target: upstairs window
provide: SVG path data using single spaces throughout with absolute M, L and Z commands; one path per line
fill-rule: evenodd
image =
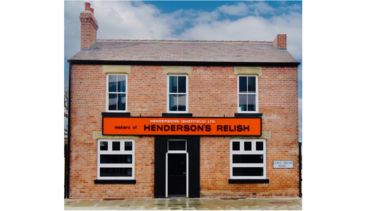
M 168 78 L 168 86 L 167 107 L 167 111 L 170 112 L 187 112 L 188 102 L 188 93 L 187 84 L 188 80 L 186 75 L 169 75 Z
M 258 99 L 257 76 L 238 76 L 238 112 L 251 113 L 259 112 L 258 111 Z
M 110 74 L 108 75 L 107 76 L 107 111 L 122 112 L 127 111 L 127 75 L 123 74 Z

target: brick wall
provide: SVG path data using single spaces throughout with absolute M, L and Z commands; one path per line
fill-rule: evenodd
M 267 176 L 270 180 L 270 184 L 228 184 L 228 180 L 230 173 L 230 137 L 201 137 L 201 194 L 203 197 L 220 196 L 235 196 L 258 197 L 285 196 L 298 196 L 299 184 L 298 167 L 298 139 L 297 84 L 297 68 L 262 68 L 262 74 L 259 78 L 259 101 L 260 113 L 263 113 L 263 132 L 266 143 L 266 156 Z M 272 160 L 294 160 L 294 169 L 273 169 L 272 164 Z M 234 89 L 229 85 L 221 89 Z M 234 100 L 226 98 L 231 102 Z
M 229 143 L 230 137 L 201 137 L 201 193 L 202 197 L 221 196 L 252 196 L 260 197 L 277 196 L 298 196 L 298 176 L 297 81 L 297 68 L 262 68 L 262 73 L 259 79 L 259 99 L 260 111 L 263 115 L 263 132 L 267 147 L 267 175 L 270 180 L 270 184 L 228 184 L 229 172 Z M 96 177 L 96 151 L 97 137 L 93 135 L 101 132 L 101 112 L 105 111 L 105 99 L 106 77 L 100 65 L 72 65 L 71 96 L 71 153 L 70 198 L 116 198 L 153 197 L 154 173 L 154 137 L 132 137 L 135 141 L 135 174 L 136 184 L 119 184 L 113 185 L 105 184 L 93 184 Z M 189 77 L 189 111 L 195 116 L 233 116 L 236 111 L 237 99 L 236 93 L 237 80 L 232 67 L 194 67 Z M 155 66 L 132 66 L 128 79 L 128 109 L 132 116 L 159 116 L 166 111 L 166 76 L 161 67 Z M 272 160 L 294 160 L 294 169 L 272 169 Z
M 97 139 L 94 135 L 94 131 L 101 131 L 101 112 L 105 111 L 105 99 L 106 77 L 99 66 L 74 65 L 71 72 L 72 76 L 71 87 L 72 90 L 71 95 L 72 104 L 71 102 L 71 153 L 70 198 L 120 198 L 143 197 L 153 197 L 154 176 L 154 141 L 152 137 L 131 137 L 135 142 L 135 172 L 136 184 L 94 184 L 94 180 L 96 179 Z
M 194 116 L 233 116 L 236 111 L 237 102 L 236 89 L 236 81 L 237 79 L 234 73 L 233 67 L 193 67 L 192 73 L 189 77 L 189 112 L 193 113 Z

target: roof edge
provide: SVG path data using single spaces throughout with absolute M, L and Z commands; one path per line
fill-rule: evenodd
M 262 40 L 197 40 L 191 39 L 193 40 L 172 39 L 98 39 L 95 41 L 100 42 L 173 42 L 186 43 L 190 42 L 203 43 L 211 43 L 209 42 L 216 43 L 252 43 L 256 44 L 257 43 L 266 44 L 270 44 L 274 43 L 272 41 Z
M 172 66 L 273 66 L 294 67 L 298 67 L 300 64 L 300 62 L 224 62 L 206 61 L 208 62 L 202 61 L 146 61 L 124 60 L 80 60 L 70 59 L 67 61 L 71 64 L 79 64 L 112 65 L 139 65 Z

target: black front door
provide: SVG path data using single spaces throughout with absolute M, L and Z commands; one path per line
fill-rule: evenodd
M 154 183 L 154 193 L 156 198 L 163 198 L 172 196 L 181 196 L 185 197 L 187 196 L 191 198 L 200 197 L 200 140 L 199 136 L 155 136 L 155 144 Z M 174 140 L 186 140 L 186 148 L 184 148 L 182 144 L 177 142 L 171 145 L 170 144 L 171 139 Z M 181 151 L 185 149 L 185 153 L 170 152 L 173 151 Z M 188 189 L 186 189 L 186 179 L 188 179 Z M 188 153 L 188 162 L 185 160 Z M 185 170 L 187 166 L 188 171 Z M 168 156 L 168 161 L 166 160 Z
M 186 187 L 187 183 L 186 172 L 186 154 L 168 154 L 168 196 L 186 196 Z

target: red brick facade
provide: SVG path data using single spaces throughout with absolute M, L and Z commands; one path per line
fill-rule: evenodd
M 298 125 L 297 88 L 297 67 L 261 67 L 261 73 L 258 78 L 259 94 L 259 113 L 263 113 L 263 134 L 262 139 L 266 140 L 266 155 L 268 184 L 229 184 L 230 164 L 230 140 L 236 137 L 200 137 L 200 183 L 201 197 L 230 196 L 262 197 L 293 196 L 298 196 L 299 191 L 298 160 Z M 101 65 L 84 65 L 72 64 L 71 71 L 71 90 L 70 185 L 70 198 L 121 198 L 154 197 L 154 137 L 126 137 L 135 141 L 135 174 L 136 184 L 94 184 L 97 170 L 97 139 L 101 137 L 102 121 L 101 113 L 106 111 L 106 75 L 103 71 Z M 232 116 L 236 113 L 237 101 L 237 77 L 233 67 L 194 66 L 188 77 L 189 99 L 188 111 L 195 116 Z M 128 76 L 128 110 L 132 116 L 159 116 L 166 112 L 167 92 L 167 74 L 163 71 L 162 66 L 131 66 Z M 272 164 L 273 160 L 294 160 L 294 169 L 273 169 Z

